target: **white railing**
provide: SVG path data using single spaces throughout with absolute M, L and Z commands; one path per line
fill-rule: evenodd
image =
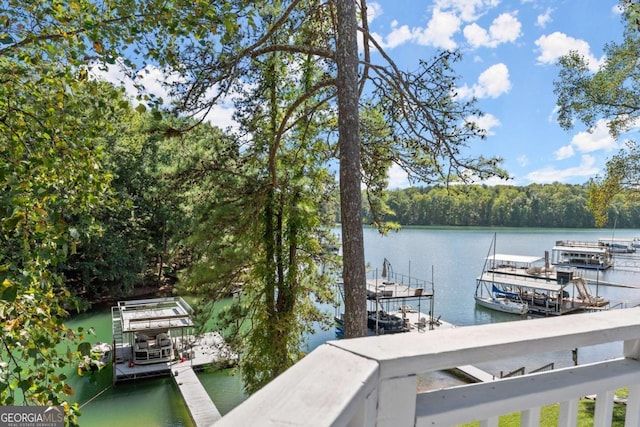
M 539 426 L 541 406 L 560 403 L 558 426 L 576 426 L 579 398 L 589 395 L 596 395 L 594 426 L 611 426 L 615 389 L 629 387 L 625 426 L 640 427 L 640 307 L 595 313 L 575 314 L 559 317 L 510 322 L 328 342 L 317 349 L 222 418 L 215 426 L 450 426 L 466 422 L 480 421 L 480 426 L 498 426 L 499 415 L 521 412 L 521 426 Z M 611 342 L 623 342 L 620 358 L 517 377 L 453 387 L 424 393 L 417 393 L 417 374 L 538 353 L 566 350 Z

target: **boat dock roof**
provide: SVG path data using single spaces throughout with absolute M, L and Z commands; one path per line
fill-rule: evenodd
M 487 257 L 486 259 L 491 261 L 500 262 L 512 263 L 525 264 L 532 264 L 543 259 L 541 257 L 533 256 L 516 255 L 508 254 L 494 254 Z
M 417 283 L 414 285 L 410 285 L 383 280 L 369 279 L 366 283 L 368 298 L 376 298 L 381 299 L 390 298 L 414 298 L 426 296 L 432 296 L 431 294 L 425 293 L 426 289 Z
M 544 278 L 529 277 L 489 272 L 485 272 L 477 279 L 487 282 L 491 282 L 503 285 L 530 288 L 552 292 L 559 292 L 568 285 L 566 284 L 559 284 L 554 280 L 548 280 Z
M 575 246 L 559 245 L 555 245 L 552 250 L 555 251 L 560 251 L 574 253 L 599 254 L 603 254 L 608 252 L 608 248 L 601 246 Z
M 193 310 L 181 297 L 175 298 L 163 298 L 128 301 L 120 301 L 118 304 L 118 310 L 121 322 L 123 333 L 135 332 L 146 330 L 167 329 L 191 327 L 194 325 L 190 317 Z

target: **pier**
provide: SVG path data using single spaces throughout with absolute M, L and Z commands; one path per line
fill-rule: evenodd
M 191 319 L 192 309 L 183 299 L 179 298 L 162 298 L 119 302 L 117 306 L 112 308 L 113 362 L 113 383 L 159 376 L 171 375 L 175 382 L 188 408 L 191 417 L 196 426 L 209 426 L 220 419 L 221 415 L 196 375 L 196 370 L 213 365 L 231 365 L 237 363 L 238 355 L 233 352 L 219 333 L 211 332 L 195 335 L 193 323 Z
M 179 364 L 173 370 L 173 378 L 188 408 L 191 417 L 194 423 L 197 427 L 204 426 L 210 426 L 215 422 L 221 419 L 221 415 L 214 403 L 212 401 L 204 387 L 197 377 L 195 372 L 192 367 L 186 364 Z

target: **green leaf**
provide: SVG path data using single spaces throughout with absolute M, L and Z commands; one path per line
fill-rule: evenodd
M 89 356 L 92 346 L 89 342 L 83 342 L 78 345 L 78 351 L 84 356 Z
M 21 380 L 19 383 L 19 387 L 23 392 L 23 393 L 28 391 L 29 390 L 31 386 L 31 382 L 28 380 Z
M 19 286 L 14 285 L 10 285 L 8 286 L 4 286 L 0 287 L 0 299 L 11 303 L 15 301 L 17 297 L 18 287 Z

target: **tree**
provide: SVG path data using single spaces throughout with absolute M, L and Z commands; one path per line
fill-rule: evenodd
M 561 67 L 558 79 L 554 83 L 559 109 L 558 121 L 563 128 L 570 129 L 575 118 L 592 128 L 600 118 L 607 120 L 611 136 L 617 138 L 632 127 L 640 117 L 640 71 L 637 66 L 637 59 L 640 54 L 640 30 L 638 26 L 638 18 L 640 14 L 640 4 L 631 0 L 623 0 L 621 4 L 625 26 L 622 43 L 608 43 L 605 48 L 606 60 L 594 74 L 590 72 L 585 58 L 574 52 L 562 57 L 559 63 Z M 634 191 L 640 181 L 640 166 L 638 162 L 638 152 L 634 143 L 630 143 L 628 151 L 623 150 L 608 162 L 605 177 L 595 178 L 590 183 L 589 205 L 596 217 L 596 225 L 603 226 L 607 221 L 607 209 L 613 197 L 621 191 Z
M 77 406 L 69 403 L 68 398 L 73 392 L 61 371 L 64 366 L 78 364 L 81 355 L 89 355 L 90 346 L 86 331 L 68 329 L 63 322 L 71 310 L 76 310 L 79 304 L 65 284 L 61 273 L 78 247 L 103 231 L 95 220 L 94 213 L 107 208 L 112 201 L 110 188 L 111 176 L 103 167 L 103 138 L 112 136 L 120 107 L 128 104 L 121 91 L 89 79 L 88 67 L 91 60 L 102 57 L 112 62 L 117 58 L 104 49 L 112 38 L 131 35 L 124 24 L 131 24 L 131 29 L 148 27 L 137 25 L 151 13 L 134 14 L 131 7 L 83 0 L 40 2 L 2 0 L 0 19 L 0 151 L 0 209 L 2 213 L 0 228 L 0 322 L 2 329 L 0 340 L 0 404 L 64 405 L 67 424 L 77 424 Z
M 3 112 L 0 121 L 0 203 L 2 214 L 0 241 L 0 321 L 2 328 L 0 339 L 0 405 L 22 404 L 63 405 L 70 424 L 76 423 L 77 406 L 68 403 L 67 395 L 74 394 L 59 369 L 69 364 L 77 364 L 80 353 L 88 354 L 90 348 L 84 332 L 70 330 L 62 323 L 69 311 L 76 308 L 74 299 L 63 284 L 59 269 L 85 237 L 99 231 L 94 227 L 91 211 L 105 203 L 109 196 L 108 188 L 109 178 L 100 167 L 100 151 L 93 141 L 108 130 L 109 110 L 103 107 L 120 92 L 105 90 L 100 86 L 80 77 L 78 71 L 60 64 L 53 49 L 46 55 L 34 46 L 10 49 L 18 43 L 4 36 L 5 47 L 0 50 L 0 108 Z
M 345 338 L 363 336 L 367 334 L 366 318 L 367 314 L 366 305 L 366 277 L 363 236 L 361 216 L 362 205 L 360 189 L 361 178 L 358 79 L 357 28 L 356 8 L 353 0 L 337 0 L 336 5 L 337 22 L 336 27 L 336 55 L 338 103 L 338 117 L 340 172 L 340 200 L 342 224 L 343 272 L 345 307 L 344 323 Z
M 481 179 L 496 174 L 503 174 L 497 167 L 498 159 L 466 158 L 462 149 L 471 139 L 484 136 L 484 131 L 464 119 L 480 112 L 470 102 L 459 102 L 454 93 L 456 79 L 452 72 L 452 65 L 460 56 L 455 52 L 439 52 L 430 62 L 424 61 L 417 73 L 404 73 L 397 67 L 367 30 L 365 0 L 359 3 L 359 11 L 348 4 L 307 0 L 292 0 L 268 7 L 266 3 L 227 2 L 222 20 L 211 34 L 207 34 L 202 25 L 210 29 L 210 22 L 194 23 L 193 32 L 198 38 L 189 38 L 184 32 L 178 42 L 169 43 L 157 60 L 181 74 L 174 81 L 172 93 L 179 99 L 184 112 L 195 114 L 210 110 L 215 103 L 233 88 L 240 88 L 251 79 L 252 62 L 276 52 L 288 53 L 295 63 L 310 55 L 324 71 L 308 88 L 307 92 L 288 103 L 282 116 L 278 117 L 276 142 L 289 131 L 291 120 L 305 120 L 321 108 L 334 108 L 337 98 L 338 120 L 338 156 L 346 164 L 340 166 L 344 265 L 343 275 L 346 292 L 346 336 L 361 336 L 365 330 L 366 319 L 363 312 L 364 260 L 361 238 L 359 185 L 370 174 L 378 175 L 394 163 L 406 169 L 413 180 L 434 181 Z M 376 158 L 384 157 L 387 161 L 366 163 L 371 169 L 363 168 L 358 159 L 367 145 L 353 146 L 358 135 L 357 110 L 365 100 L 381 112 L 386 124 L 386 134 L 392 135 Z M 351 77 L 355 52 L 346 51 L 355 48 L 352 19 L 360 19 L 360 33 L 365 51 L 359 63 L 360 77 L 357 84 L 358 98 L 347 101 L 346 96 L 352 96 L 343 79 Z M 284 40 L 274 38 L 281 31 L 292 31 L 315 35 L 307 39 L 296 37 Z M 373 48 L 379 53 L 386 65 L 380 65 L 371 61 Z M 332 146 L 335 141 L 331 138 L 334 128 L 326 126 L 327 140 Z M 303 102 L 312 96 L 320 100 L 312 107 Z M 239 26 L 233 17 L 242 17 Z

